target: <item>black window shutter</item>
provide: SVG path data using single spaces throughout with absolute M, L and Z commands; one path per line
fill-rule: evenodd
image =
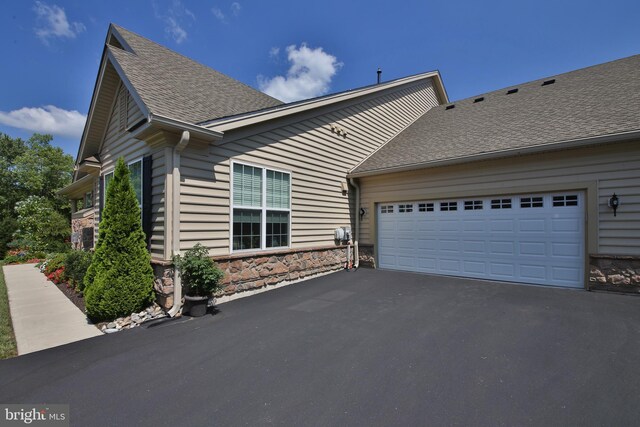
M 143 172 L 142 183 L 143 196 L 142 205 L 142 227 L 146 237 L 147 246 L 149 247 L 150 243 L 152 228 L 152 188 L 151 184 L 152 172 L 152 156 L 147 156 L 143 158 L 143 163 L 142 174 Z
M 100 220 L 102 219 L 101 217 L 104 206 L 105 199 L 104 188 L 104 177 L 102 174 L 99 178 L 99 190 L 100 194 L 99 203 L 99 212 Z

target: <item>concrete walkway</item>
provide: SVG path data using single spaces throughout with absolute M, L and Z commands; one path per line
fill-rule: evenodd
M 4 275 L 7 288 L 11 316 L 19 355 L 25 354 L 97 336 L 102 334 L 70 300 L 32 264 L 3 266 Z

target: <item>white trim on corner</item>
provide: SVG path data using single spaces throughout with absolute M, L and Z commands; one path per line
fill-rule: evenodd
M 231 159 L 229 165 L 229 192 L 230 196 L 229 201 L 229 254 L 240 253 L 247 253 L 268 251 L 282 249 L 290 249 L 292 242 L 292 193 L 293 174 L 291 170 L 284 169 L 246 161 Z M 238 206 L 238 209 L 251 209 L 261 211 L 261 234 L 260 239 L 261 241 L 260 248 L 256 249 L 233 250 L 233 237 L 234 191 L 233 172 L 235 164 L 243 165 L 261 169 L 262 183 L 261 193 L 262 203 L 260 208 Z M 266 193 L 267 189 L 266 178 L 267 170 L 288 174 L 289 176 L 289 209 L 277 208 L 267 208 L 267 200 Z M 267 211 L 289 212 L 288 231 L 288 246 L 266 247 L 266 215 Z

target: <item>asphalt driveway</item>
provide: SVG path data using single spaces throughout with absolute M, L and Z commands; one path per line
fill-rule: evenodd
M 507 284 L 362 269 L 351 273 L 342 272 L 221 305 L 216 315 L 198 319 L 180 320 L 95 338 L 0 362 L 0 403 L 70 403 L 72 425 L 315 425 L 637 425 L 640 418 L 640 297 Z

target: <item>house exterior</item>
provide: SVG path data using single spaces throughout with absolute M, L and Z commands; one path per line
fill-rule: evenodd
M 202 242 L 225 272 L 224 291 L 230 295 L 345 267 L 348 242 L 335 239 L 335 228 L 351 227 L 361 263 L 383 268 L 571 287 L 631 285 L 640 281 L 640 213 L 640 97 L 640 57 L 632 57 L 449 104 L 439 72 L 430 72 L 287 105 L 114 24 L 110 26 L 85 130 L 81 140 L 73 183 L 62 191 L 76 208 L 72 216 L 73 245 L 88 249 L 94 246 L 104 193 L 118 157 L 128 162 L 141 207 L 143 224 L 157 278 L 156 290 L 165 307 L 178 308 L 180 296 L 179 278 L 171 268 L 171 257 Z M 615 215 L 607 203 L 615 192 L 621 204 Z

